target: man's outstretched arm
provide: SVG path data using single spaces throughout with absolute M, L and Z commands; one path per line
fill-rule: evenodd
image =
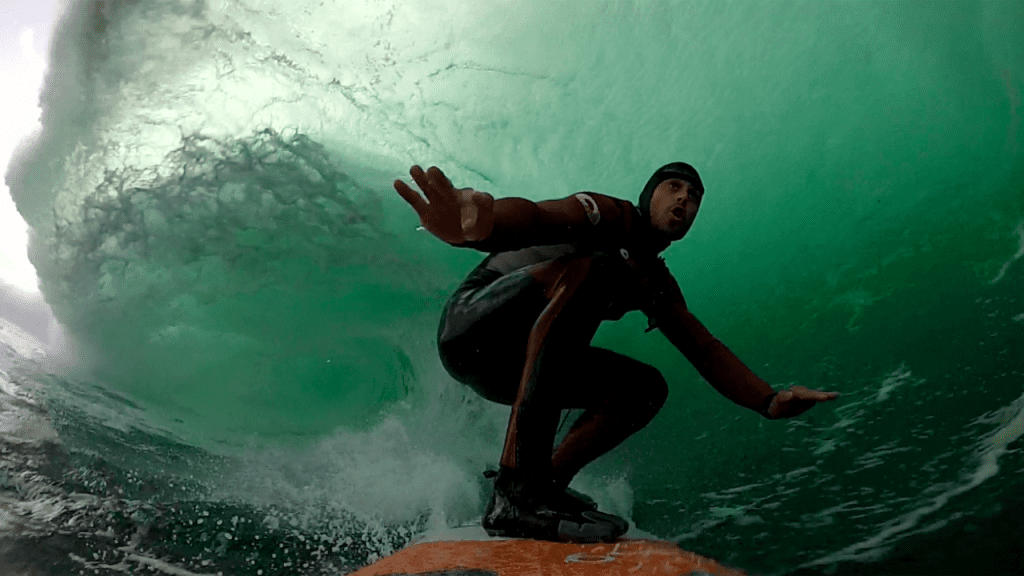
M 811 390 L 800 385 L 776 393 L 771 386 L 755 374 L 719 340 L 713 336 L 687 308 L 682 298 L 675 298 L 666 303 L 658 319 L 658 327 L 669 340 L 694 366 L 701 375 L 720 393 L 738 405 L 754 410 L 771 419 L 793 417 L 811 408 L 817 403 L 837 398 L 839 393 Z
M 570 197 L 562 199 L 537 202 L 515 197 L 495 199 L 489 194 L 468 188 L 456 189 L 438 167 L 431 167 L 425 172 L 418 166 L 413 166 L 409 173 L 425 195 L 425 199 L 401 180 L 394 181 L 395 190 L 418 212 L 423 227 L 442 240 L 455 246 L 469 247 L 488 252 L 506 251 L 532 246 L 567 243 L 583 239 L 594 233 L 598 227 L 606 230 L 624 226 L 632 214 L 622 206 L 620 201 L 598 194 L 587 194 L 586 198 Z

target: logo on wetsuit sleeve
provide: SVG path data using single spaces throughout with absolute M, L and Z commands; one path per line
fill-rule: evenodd
M 589 219 L 593 225 L 597 225 L 600 220 L 600 214 L 598 206 L 595 200 L 587 194 L 583 193 L 579 193 L 574 195 L 583 205 L 587 213 Z

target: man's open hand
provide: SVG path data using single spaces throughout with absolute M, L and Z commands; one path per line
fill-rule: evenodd
M 456 245 L 466 242 L 486 239 L 491 233 L 493 226 L 493 208 L 494 198 L 488 193 L 475 191 L 471 188 L 456 189 L 438 167 L 432 166 L 425 172 L 417 165 L 413 165 L 410 171 L 411 176 L 426 196 L 426 200 L 416 191 L 400 180 L 395 180 L 394 186 L 397 191 L 416 211 L 424 228 L 445 242 Z
M 798 385 L 779 392 L 774 398 L 767 412 L 772 419 L 791 418 L 800 415 L 819 403 L 835 399 L 840 395 L 836 392 L 825 392 L 814 390 Z

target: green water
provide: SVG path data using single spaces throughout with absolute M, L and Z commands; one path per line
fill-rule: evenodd
M 373 508 L 400 520 L 429 508 L 467 519 L 482 510 L 479 471 L 497 460 L 508 411 L 471 396 L 443 372 L 432 344 L 443 301 L 483 254 L 452 248 L 415 229 L 417 217 L 389 186 L 413 164 L 439 165 L 458 186 L 539 200 L 590 190 L 634 201 L 653 169 L 679 159 L 698 167 L 708 192 L 691 233 L 664 253 L 693 312 L 756 372 L 777 387 L 797 384 L 843 393 L 842 398 L 792 421 L 767 422 L 719 397 L 660 334 L 642 334 L 646 321 L 639 312 L 602 327 L 595 342 L 657 366 L 670 382 L 671 396 L 651 426 L 584 472 L 579 484 L 648 533 L 762 573 L 825 569 L 869 573 L 962 571 L 949 544 L 965 526 L 990 546 L 987 573 L 1011 573 L 1020 564 L 1020 539 L 998 528 L 1020 505 L 1024 352 L 1024 107 L 1024 4 L 1016 2 L 355 2 L 161 1 L 76 4 L 58 29 L 43 99 L 43 130 L 11 164 L 6 181 L 34 236 L 30 252 L 49 305 L 74 337 L 63 375 L 101 381 L 146 407 L 143 418 L 208 451 L 266 455 L 281 476 L 253 473 L 232 481 L 264 496 L 307 484 L 331 494 L 328 473 L 302 467 L 321 458 L 357 486 L 425 479 L 413 499 L 385 490 L 348 492 L 342 508 Z M 942 551 L 917 564 L 921 546 Z

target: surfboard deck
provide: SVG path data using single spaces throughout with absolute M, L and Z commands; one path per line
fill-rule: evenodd
M 715 561 L 685 550 L 670 542 L 646 539 L 621 539 L 613 543 L 581 544 L 490 537 L 478 526 L 458 528 L 425 538 L 394 554 L 354 572 L 350 576 L 585 576 L 677 576 L 695 574 L 710 574 L 724 576 L 746 576 L 746 572 L 726 567 Z

